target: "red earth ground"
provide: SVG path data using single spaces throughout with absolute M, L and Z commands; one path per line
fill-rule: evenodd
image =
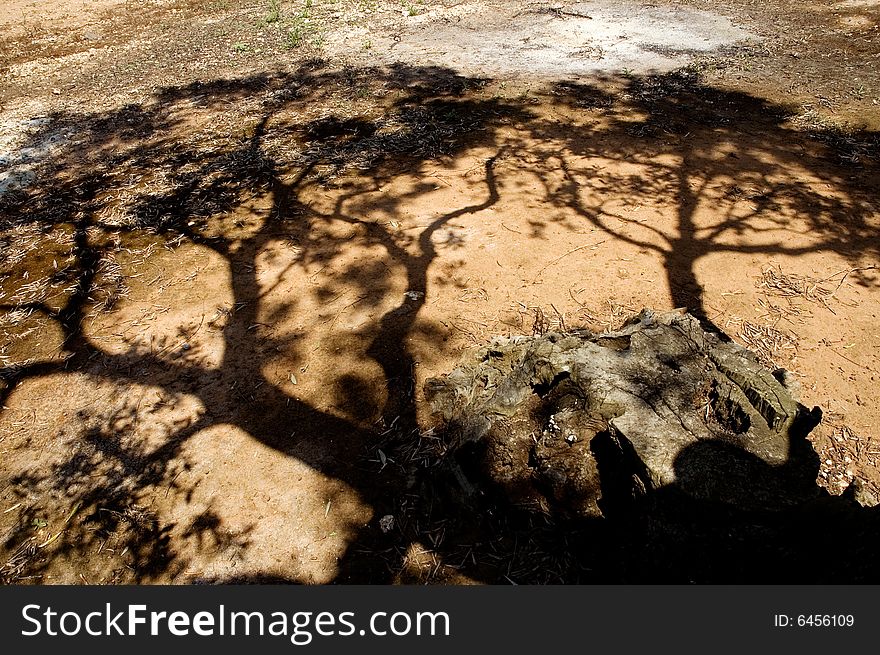
M 606 330 L 639 310 L 684 307 L 796 377 L 800 402 L 825 412 L 812 438 L 823 463 L 818 482 L 836 494 L 856 480 L 878 497 L 880 339 L 875 326 L 880 312 L 878 2 L 738 2 L 633 3 L 391 2 L 345 0 L 274 4 L 252 0 L 183 1 L 67 0 L 50 3 L 13 0 L 0 7 L 3 176 L 0 180 L 0 390 L 0 565 L 6 582 L 69 583 L 230 581 L 544 581 L 534 572 L 515 575 L 516 547 L 489 563 L 449 555 L 443 517 L 419 525 L 417 476 L 430 463 L 436 427 L 423 402 L 424 380 L 450 370 L 464 351 L 499 335 L 584 326 Z M 485 29 L 497 43 L 529 48 L 503 31 L 529 19 L 549 29 L 662 9 L 664 16 L 708 16 L 749 37 L 716 47 L 643 47 L 645 71 L 612 61 L 612 45 L 587 39 L 571 67 L 537 73 L 419 50 L 429 32 Z M 391 515 L 398 524 L 386 535 L 379 519 Z

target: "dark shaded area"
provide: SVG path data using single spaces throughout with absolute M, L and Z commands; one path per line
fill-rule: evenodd
M 535 172 L 544 184 L 543 203 L 576 211 L 581 224 L 663 256 L 674 303 L 709 322 L 695 265 L 710 253 L 801 256 L 815 250 L 781 242 L 743 247 L 721 237 L 756 230 L 743 215 L 727 215 L 711 230 L 697 230 L 692 217 L 704 191 L 721 178 L 762 185 L 752 215 L 772 219 L 780 207 L 803 215 L 824 249 L 851 260 L 867 252 L 880 254 L 880 241 L 863 202 L 877 193 L 878 135 L 820 130 L 809 138 L 785 126 L 788 110 L 744 94 L 712 89 L 688 72 L 626 80 L 625 99 L 593 86 L 568 83 L 555 86 L 549 101 L 602 114 L 601 127 L 563 125 L 540 118 L 527 102 L 483 94 L 486 80 L 467 79 L 441 67 L 330 71 L 313 61 L 299 70 L 164 89 L 148 106 L 129 106 L 106 115 L 55 115 L 50 129 L 73 125 L 85 138 L 80 151 L 48 172 L 40 189 L 0 199 L 0 230 L 36 224 L 47 235 L 58 229 L 72 236 L 65 276 L 76 283 L 59 301 L 3 305 L 2 312 L 30 309 L 52 320 L 64 335 L 59 358 L 5 364 L 0 370 L 0 404 L 27 379 L 74 370 L 102 380 L 147 381 L 170 394 L 212 398 L 198 422 L 182 427 L 153 449 L 128 441 L 126 430 L 89 432 L 64 466 L 7 482 L 27 493 L 45 488 L 85 512 L 93 531 L 65 536 L 58 556 L 84 557 L 126 521 L 125 544 L 134 555 L 128 580 L 143 582 L 177 576 L 186 566 L 166 537 L 172 526 L 153 518 L 131 518 L 143 491 L 165 486 L 183 497 L 192 491 L 174 486 L 183 446 L 193 434 L 217 424 L 233 424 L 257 440 L 355 488 L 378 516 L 395 515 L 398 527 L 384 535 L 374 521 L 349 547 L 338 582 L 444 581 L 459 574 L 491 583 L 634 582 L 801 582 L 877 580 L 877 564 L 868 554 L 877 537 L 877 511 L 862 510 L 849 498 L 816 497 L 798 508 L 744 515 L 729 512 L 723 503 L 695 503 L 676 489 L 657 489 L 648 497 L 614 499 L 628 460 L 601 431 L 591 445 L 600 458 L 599 477 L 608 494 L 607 518 L 588 521 L 567 516 L 563 507 L 519 505 L 490 485 L 468 486 L 442 463 L 442 440 L 426 440 L 415 415 L 415 360 L 407 345 L 429 290 L 429 270 L 439 254 L 432 238 L 446 223 L 496 204 L 502 195 L 495 163 L 524 146 L 498 136 L 510 124 L 549 146 L 528 152 L 543 163 Z M 383 370 L 385 401 L 380 402 L 354 374 L 341 380 L 336 403 L 350 414 L 343 419 L 295 399 L 262 371 L 276 352 L 297 353 L 296 338 L 258 335 L 261 290 L 256 278 L 256 257 L 270 242 L 286 237 L 300 246 L 299 266 L 327 262 L 350 243 L 318 229 L 332 222 L 359 227 L 361 244 L 377 247 L 406 272 L 406 294 L 375 323 L 365 354 Z M 114 355 L 86 337 L 81 328 L 96 299 L 100 262 L 120 246 L 148 243 L 202 245 L 228 261 L 235 306 L 223 330 L 226 355 L 217 369 L 137 351 Z M 380 189 L 383 182 L 428 161 L 459 156 L 480 146 L 497 152 L 481 169 L 485 200 L 444 212 L 417 233 L 401 236 L 345 209 L 364 189 L 343 193 L 327 215 L 299 201 L 306 186 L 330 184 L 341 171 L 357 169 Z M 644 176 L 602 178 L 619 195 L 676 197 L 678 234 L 644 242 L 618 227 L 630 220 L 584 202 L 581 191 L 598 181 L 570 169 L 568 154 L 638 162 L 647 167 Z M 255 103 L 253 123 L 221 144 L 173 138 L 182 120 L 175 110 L 190 101 L 207 110 L 245 101 Z M 296 124 L 282 112 L 330 99 L 335 92 L 355 97 L 382 88 L 376 116 L 331 116 Z M 120 171 L 163 171 L 169 188 L 160 192 L 134 190 L 123 202 L 121 220 L 105 220 L 119 201 L 110 193 L 121 188 Z M 186 528 L 187 538 L 228 548 L 248 548 L 247 534 L 228 537 L 217 515 L 207 514 Z M 767 183 L 776 167 L 809 166 L 837 192 L 819 197 L 806 183 Z M 255 228 L 236 225 L 230 214 L 256 192 L 272 195 L 271 218 Z M 366 303 L 389 295 L 387 274 L 376 268 L 357 276 Z M 741 475 L 788 484 L 785 473 L 729 452 Z M 416 542 L 433 551 L 442 563 L 427 573 L 405 567 L 406 551 Z M 14 554 L 37 517 L 22 510 L 18 530 L 4 536 L 4 549 Z M 259 390 L 248 396 L 229 388 L 233 380 L 262 380 Z M 678 455 L 691 471 L 704 454 L 697 448 Z M 736 153 L 719 160 L 713 144 L 737 142 Z M 20 575 L 37 575 L 48 563 L 35 558 Z M 21 265 L 1 263 L 7 288 Z M 378 449 L 395 461 L 378 477 Z M 383 208 L 393 215 L 403 198 L 386 197 Z M 794 460 L 789 465 L 816 477 L 813 465 Z M 678 163 L 658 165 L 652 156 L 672 154 Z M 562 172 L 562 184 L 551 184 L 547 171 Z M 106 474 L 98 485 L 91 482 L 96 469 Z M 538 216 L 533 237 L 539 237 L 543 218 Z M 254 577 L 253 582 L 290 580 Z
M 412 566 L 392 571 L 395 580 L 411 583 L 455 581 L 458 575 L 500 584 L 621 583 L 674 583 L 829 584 L 877 582 L 880 566 L 872 554 L 880 540 L 880 510 L 863 508 L 854 498 L 854 488 L 835 498 L 815 485 L 818 461 L 805 438 L 785 466 L 775 467 L 725 441 L 708 441 L 684 449 L 674 462 L 680 483 L 652 490 L 625 447 L 607 432 L 599 432 L 589 445 L 599 462 L 602 490 L 601 517 L 580 516 L 577 488 L 568 498 L 556 490 L 549 492 L 535 479 L 499 480 L 499 455 L 478 446 L 461 449 L 454 457 L 473 486 L 467 494 L 456 476 L 441 471 L 419 488 L 419 502 L 395 539 L 373 539 L 365 552 L 384 552 L 394 542 L 402 555 L 402 545 L 413 539 L 433 550 L 446 565 L 441 574 Z M 358 573 L 366 563 L 354 550 L 349 569 Z M 375 567 L 368 578 L 355 575 L 344 581 L 375 582 Z M 778 500 L 761 493 L 758 489 L 779 491 Z

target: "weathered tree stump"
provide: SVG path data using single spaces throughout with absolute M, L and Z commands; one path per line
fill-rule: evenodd
M 428 381 L 425 391 L 434 411 L 441 416 L 453 441 L 453 452 L 469 451 L 481 460 L 482 473 L 519 500 L 538 500 L 583 517 L 602 517 L 659 489 L 674 487 L 696 499 L 720 501 L 744 510 L 771 510 L 794 506 L 816 495 L 817 460 L 805 436 L 820 421 L 820 409 L 809 410 L 794 399 L 780 371 L 775 374 L 762 367 L 752 353 L 718 334 L 706 332 L 695 318 L 681 311 L 660 314 L 645 310 L 614 333 L 597 334 L 584 331 L 528 337 L 497 338 L 446 376 Z M 459 470 L 458 477 L 465 491 L 470 491 L 472 480 Z

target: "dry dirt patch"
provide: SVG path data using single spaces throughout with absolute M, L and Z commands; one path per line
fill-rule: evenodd
M 280 28 L 257 24 L 266 8 L 253 5 L 252 22 L 206 51 L 219 62 L 213 72 L 148 64 L 146 72 L 115 77 L 120 96 L 99 97 L 99 62 L 79 72 L 57 64 L 78 86 L 58 96 L 26 79 L 13 99 L 15 125 L 42 115 L 51 121 L 21 127 L 12 150 L 19 153 L 71 132 L 33 170 L 30 186 L 4 193 L 2 280 L 2 530 L 7 580 L 50 582 L 260 580 L 332 581 L 457 580 L 548 581 L 528 563 L 530 535 L 565 533 L 564 516 L 513 510 L 503 532 L 439 501 L 431 512 L 424 506 L 440 443 L 421 394 L 426 379 L 451 369 L 463 351 L 492 336 L 586 325 L 606 329 L 644 306 L 690 309 L 801 380 L 801 401 L 827 411 L 821 448 L 827 485 L 839 492 L 855 477 L 877 481 L 878 407 L 866 392 L 877 383 L 877 136 L 871 131 L 792 121 L 799 109 L 710 81 L 733 70 L 700 64 L 670 73 L 513 82 L 447 68 L 437 59 L 370 68 L 387 54 L 360 48 L 348 67 L 303 58 L 308 52 L 279 49 L 270 67 L 265 54 L 231 48 Z M 410 17 L 389 2 L 359 16 L 375 22 L 377 36 L 402 29 L 399 47 L 429 33 L 430 12 Z M 537 12 L 539 24 L 569 26 L 588 19 Z M 587 552 L 570 579 L 598 580 Z M 316 2 L 315 15 L 331 17 L 336 9 Z M 334 23 L 323 23 L 332 46 Z
M 328 51 L 338 56 L 346 56 L 354 44 L 360 44 L 361 50 L 375 51 L 377 60 L 386 64 L 398 61 L 410 64 L 447 66 L 466 74 L 561 78 L 624 70 L 640 73 L 669 71 L 688 62 L 690 56 L 752 41 L 755 37 L 749 30 L 737 26 L 725 16 L 684 6 L 616 2 L 612 1 L 561 4 L 549 2 L 511 3 L 463 2 L 447 7 L 426 5 L 423 13 L 418 13 L 384 31 L 358 25 L 337 32 L 328 39 Z

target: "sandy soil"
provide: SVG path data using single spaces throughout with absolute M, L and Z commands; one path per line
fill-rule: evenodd
M 880 374 L 880 268 L 878 3 L 813 1 L 795 13 L 783 2 L 390 2 L 348 0 L 281 3 L 277 16 L 268 1 L 11 1 L 0 6 L 0 104 L 0 390 L 0 525 L 2 578 L 9 582 L 408 581 L 542 581 L 537 573 L 510 576 L 521 545 L 498 542 L 496 562 L 477 561 L 465 547 L 493 535 L 445 535 L 450 516 L 413 514 L 436 437 L 421 394 L 425 380 L 450 370 L 463 351 L 497 335 L 576 327 L 609 328 L 643 307 L 684 307 L 795 375 L 803 404 L 821 406 L 825 419 L 813 438 L 824 463 L 819 482 L 839 494 L 856 478 L 877 494 L 880 412 L 874 393 Z

